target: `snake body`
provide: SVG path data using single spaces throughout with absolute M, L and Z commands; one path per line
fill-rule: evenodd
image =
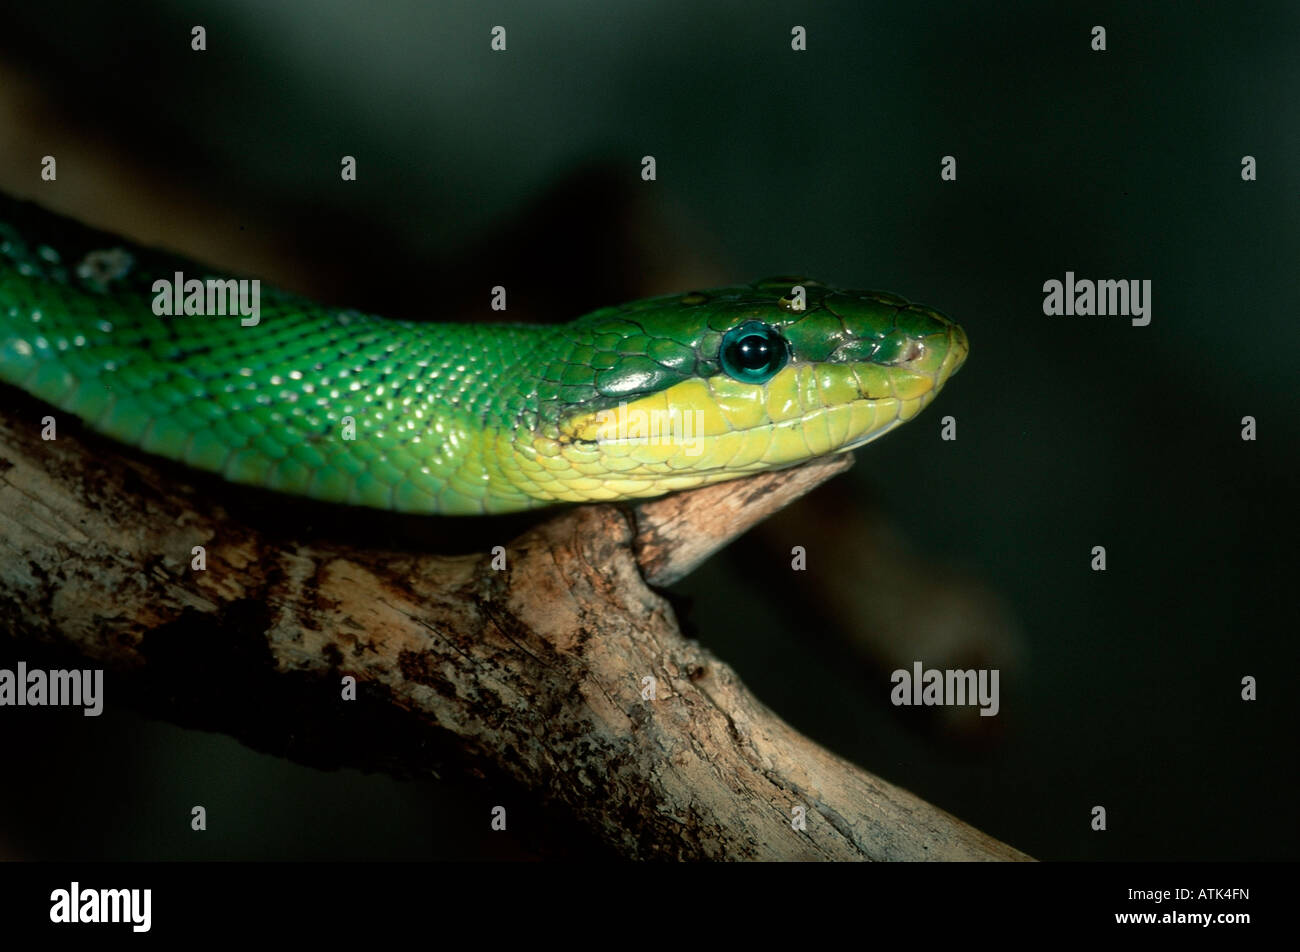
M 561 326 L 395 321 L 263 288 L 258 323 L 246 327 L 238 315 L 158 315 L 161 281 L 227 279 L 208 268 L 136 246 L 21 202 L 0 198 L 0 381 L 19 387 L 118 441 L 243 483 L 322 500 L 416 513 L 457 515 L 511 512 L 553 504 L 648 497 L 782 467 L 857 447 L 917 415 L 965 360 L 968 342 L 960 327 L 938 312 L 886 293 L 840 290 L 794 278 L 647 299 L 597 310 Z

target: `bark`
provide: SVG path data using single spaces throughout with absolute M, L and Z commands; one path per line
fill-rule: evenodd
M 0 418 L 0 628 L 19 650 L 46 651 L 105 668 L 109 705 L 115 693 L 156 716 L 233 734 L 253 746 L 322 766 L 352 765 L 418 777 L 452 767 L 511 780 L 627 857 L 681 859 L 996 860 L 1028 857 L 829 752 L 793 730 L 751 694 L 727 665 L 681 634 L 669 603 L 649 586 L 677 579 L 750 526 L 849 465 L 848 456 L 626 507 L 588 506 L 567 509 L 502 540 L 494 564 L 492 535 L 518 526 L 497 520 L 413 520 L 425 538 L 402 539 L 387 516 L 270 497 L 117 448 L 60 416 L 58 440 L 42 441 L 39 420 L 48 410 L 6 390 Z M 429 555 L 428 546 L 456 542 L 480 550 L 464 555 Z M 206 570 L 192 569 L 193 547 L 205 548 Z M 357 679 L 356 701 L 342 699 L 346 677 Z M 806 830 L 793 827 L 794 808 L 804 808 Z M 372 535 L 341 528 L 355 517 Z

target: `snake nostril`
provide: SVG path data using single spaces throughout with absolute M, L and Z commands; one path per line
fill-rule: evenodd
M 899 357 L 899 363 L 910 363 L 919 360 L 924 356 L 925 350 L 924 344 L 916 340 L 910 340 Z

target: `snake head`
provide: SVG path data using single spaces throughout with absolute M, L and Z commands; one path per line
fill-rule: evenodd
M 696 486 L 796 464 L 863 445 L 918 415 L 962 364 L 969 350 L 965 331 L 941 313 L 887 293 L 833 289 L 808 279 L 776 278 L 749 285 L 650 299 L 596 312 L 568 327 L 570 360 L 547 373 L 561 380 L 540 409 L 540 432 L 526 452 L 570 461 L 577 471 L 561 499 L 631 498 Z

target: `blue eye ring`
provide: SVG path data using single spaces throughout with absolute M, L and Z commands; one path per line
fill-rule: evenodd
M 790 355 L 790 344 L 777 329 L 760 321 L 747 321 L 728 331 L 723 337 L 718 356 L 719 363 L 726 374 L 739 381 L 750 383 L 765 383 L 778 373 L 788 362 Z

